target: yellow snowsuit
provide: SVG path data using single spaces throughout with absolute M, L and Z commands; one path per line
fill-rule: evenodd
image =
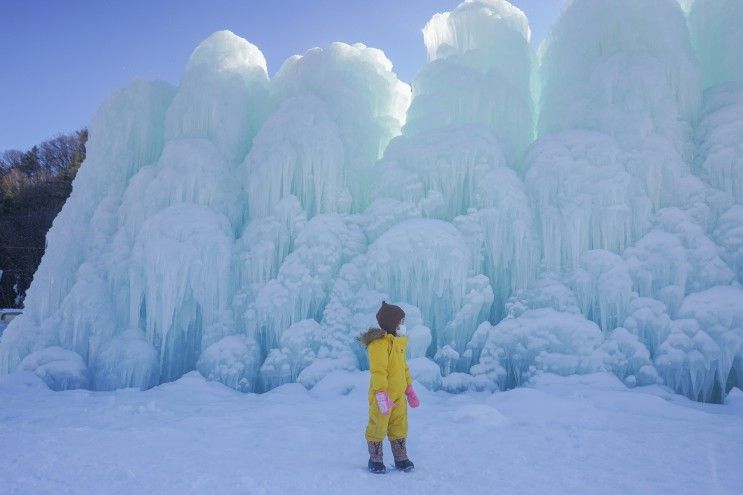
M 371 376 L 368 398 L 369 408 L 369 419 L 365 434 L 367 441 L 380 442 L 387 436 L 392 440 L 406 438 L 408 430 L 407 415 L 407 404 L 405 390 L 412 382 L 406 359 L 406 350 L 408 342 L 408 336 L 397 337 L 378 329 L 371 329 L 359 338 L 367 347 Z M 377 391 L 386 391 L 391 401 L 395 403 L 389 415 L 382 415 L 379 411 L 375 396 Z

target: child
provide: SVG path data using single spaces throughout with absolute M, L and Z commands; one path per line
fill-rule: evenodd
M 388 435 L 397 469 L 407 472 L 413 470 L 414 464 L 408 459 L 406 451 L 407 421 L 407 405 L 403 395 L 407 397 L 407 403 L 413 408 L 418 407 L 419 401 L 412 387 L 412 382 L 406 359 L 406 351 L 408 340 L 404 323 L 405 313 L 400 307 L 383 302 L 376 316 L 380 329 L 370 329 L 358 338 L 366 346 L 369 358 L 371 377 L 369 393 L 369 419 L 365 434 L 370 456 L 368 467 L 371 472 L 377 474 L 385 473 L 386 469 L 383 460 L 383 438 Z

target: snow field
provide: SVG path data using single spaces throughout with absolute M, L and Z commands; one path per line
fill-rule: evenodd
M 737 495 L 743 486 L 743 475 L 737 464 L 743 452 L 743 392 L 735 388 L 724 406 L 695 403 L 658 386 L 627 389 L 611 374 L 564 377 L 544 375 L 528 386 L 506 392 L 450 394 L 417 387 L 423 405 L 410 412 L 409 453 L 417 468 L 411 474 L 391 471 L 381 477 L 366 472 L 367 455 L 363 432 L 366 420 L 368 373 L 331 373 L 310 392 L 297 384 L 286 384 L 265 394 L 242 394 L 193 372 L 176 381 L 142 392 L 130 388 L 109 392 L 72 391 L 51 392 L 32 374 L 16 374 L 0 379 L 0 438 L 0 474 L 5 494 L 73 493 L 226 493 L 261 495 L 288 493 L 369 494 L 392 490 L 407 493 L 507 493 L 533 495 L 576 493 L 604 495 L 633 493 Z M 391 464 L 389 445 L 385 442 L 385 463 Z

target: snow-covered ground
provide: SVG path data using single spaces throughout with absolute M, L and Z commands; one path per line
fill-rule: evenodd
M 180 379 L 144 392 L 132 389 L 104 392 L 81 390 L 51 392 L 31 373 L 15 373 L 0 379 L 0 476 L 2 493 L 148 493 L 337 494 L 392 493 L 606 494 L 743 494 L 743 392 L 734 388 L 724 405 L 698 404 L 657 386 L 627 389 L 611 374 L 566 377 L 542 374 L 531 386 L 506 392 L 451 395 L 418 387 L 423 406 L 411 412 L 409 452 L 417 467 L 411 475 L 392 471 L 382 477 L 367 473 L 364 433 L 368 373 L 334 374 L 309 391 L 297 384 L 285 385 L 261 395 L 240 393 L 192 372 Z M 389 445 L 385 444 L 386 462 L 391 463 Z

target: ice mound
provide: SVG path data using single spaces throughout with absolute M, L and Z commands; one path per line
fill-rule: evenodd
M 476 376 L 484 376 L 495 386 L 502 390 L 513 388 L 524 384 L 536 373 L 541 371 L 565 375 L 597 371 L 591 366 L 590 357 L 601 344 L 603 339 L 600 328 L 594 323 L 584 319 L 582 316 L 569 313 L 561 313 L 549 308 L 528 310 L 518 317 L 505 319 L 495 326 L 485 322 L 477 329 L 482 346 L 478 363 L 472 367 L 472 374 Z
M 531 32 L 526 15 L 519 9 L 505 0 L 466 0 L 453 11 L 434 15 L 423 29 L 423 37 L 430 60 L 447 57 L 454 53 L 465 54 L 475 50 L 483 52 L 479 54 L 483 65 L 502 63 L 498 59 L 498 53 L 512 53 L 513 45 L 509 46 L 505 44 L 510 39 L 516 46 L 520 46 L 520 40 L 530 41 Z
M 90 371 L 93 388 L 97 390 L 112 390 L 120 388 L 136 387 L 142 389 L 150 388 L 160 382 L 158 356 L 156 351 L 147 341 L 143 332 L 138 329 L 130 329 L 117 336 L 105 343 L 90 364 Z
M 655 362 L 666 383 L 677 391 L 695 400 L 717 402 L 721 402 L 730 389 L 741 384 L 743 377 L 743 361 L 740 356 L 743 345 L 743 316 L 740 302 L 743 297 L 743 290 L 737 287 L 727 286 L 716 286 L 705 291 L 691 294 L 685 298 L 679 312 L 679 319 L 674 321 L 670 334 L 661 347 Z
M 566 8 L 543 46 L 541 67 L 542 95 L 539 126 L 542 133 L 573 128 L 584 128 L 602 130 L 624 144 L 640 147 L 651 134 L 659 134 L 680 147 L 689 131 L 688 122 L 695 116 L 700 100 L 700 71 L 695 64 L 683 11 L 675 0 L 612 0 L 601 2 L 574 0 Z
M 442 384 L 442 379 L 439 367 L 436 363 L 429 359 L 424 357 L 409 360 L 409 365 L 411 376 L 415 382 L 417 382 L 421 384 L 431 391 L 438 390 Z
M 368 204 L 369 182 L 372 178 L 374 164 L 382 154 L 390 139 L 399 134 L 406 117 L 406 112 L 410 103 L 410 87 L 397 79 L 392 70 L 392 65 L 382 51 L 359 43 L 352 45 L 335 42 L 325 49 L 313 48 L 304 55 L 290 58 L 283 64 L 273 82 L 274 94 L 281 100 L 311 95 L 321 102 L 325 110 L 337 126 L 331 134 L 341 141 L 344 145 L 342 168 L 336 166 L 334 180 L 349 189 L 350 197 L 345 199 L 356 212 Z M 295 149 L 299 154 L 314 153 L 315 142 L 307 141 L 311 136 L 301 136 L 302 140 L 310 145 L 310 150 Z M 342 194 L 341 190 L 334 190 L 331 194 Z M 280 154 L 268 159 L 282 159 Z M 311 108 L 308 113 L 313 113 L 320 110 Z M 274 136 L 274 140 L 282 136 L 282 132 Z
M 261 124 L 267 110 L 268 84 L 266 61 L 259 49 L 247 41 L 228 31 L 218 31 L 202 42 L 194 51 L 187 65 L 177 94 L 167 112 L 165 127 L 166 139 L 203 137 L 211 140 L 227 160 L 235 162 L 242 159 L 249 148 L 251 141 Z
M 531 95 L 531 74 L 535 57 L 529 44 L 530 31 L 525 14 L 505 0 L 467 1 L 452 11 L 434 15 L 422 31 L 430 61 L 416 77 L 413 83 L 413 99 L 404 132 L 411 135 L 444 127 L 471 124 L 482 125 L 501 141 L 509 162 L 516 166 L 533 136 L 533 107 Z
M 32 372 L 46 383 L 52 390 L 66 390 L 88 387 L 88 370 L 80 355 L 74 352 L 57 347 L 48 347 L 29 355 L 20 363 L 19 370 Z
M 204 350 L 195 366 L 206 379 L 218 381 L 234 389 L 246 392 L 257 390 L 256 379 L 260 357 L 260 350 L 257 342 L 242 335 L 231 335 L 221 339 Z

